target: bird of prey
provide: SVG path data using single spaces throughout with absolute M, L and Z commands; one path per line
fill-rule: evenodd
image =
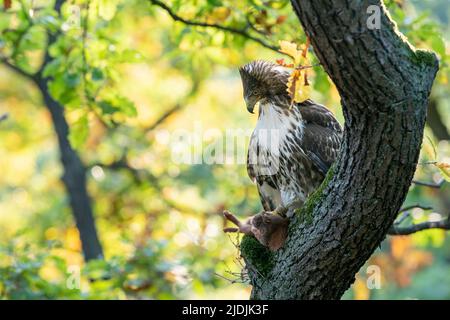
M 324 106 L 309 100 L 299 103 L 292 103 L 287 88 L 288 79 L 290 75 L 289 69 L 270 62 L 259 60 L 245 65 L 239 69 L 243 85 L 244 98 L 247 109 L 250 113 L 254 112 L 255 105 L 259 102 L 258 120 L 250 141 L 247 160 L 247 168 L 249 176 L 257 185 L 264 212 L 252 218 L 246 223 L 241 223 L 230 212 L 224 212 L 226 218 L 238 226 L 238 228 L 228 228 L 224 231 L 238 231 L 253 235 L 262 243 L 272 249 L 278 249 L 282 244 L 287 232 L 287 224 L 284 216 L 290 206 L 301 207 L 305 200 L 321 183 L 338 154 L 342 137 L 342 128 L 332 113 Z M 278 240 L 271 244 L 271 237 Z

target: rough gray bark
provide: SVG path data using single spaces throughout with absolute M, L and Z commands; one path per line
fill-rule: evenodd
M 380 1 L 361 1 L 291 0 L 293 7 L 321 63 L 338 88 L 345 118 L 345 130 L 341 152 L 326 180 L 320 189 L 291 222 L 288 239 L 284 247 L 273 254 L 260 254 L 263 258 L 270 261 L 269 267 L 261 267 L 262 261 L 248 250 L 241 249 L 248 266 L 249 274 L 253 286 L 252 299 L 339 299 L 354 281 L 354 276 L 385 237 L 395 218 L 405 198 L 416 167 L 423 134 L 428 96 L 438 67 L 438 62 L 434 54 L 413 49 L 399 34 Z M 366 12 L 368 5 L 378 5 L 381 9 L 381 29 L 369 30 L 366 23 L 369 16 Z

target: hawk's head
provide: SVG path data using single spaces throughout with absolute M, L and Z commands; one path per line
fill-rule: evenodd
M 257 60 L 249 63 L 238 69 L 240 73 L 243 85 L 244 98 L 249 112 L 253 113 L 254 107 L 258 101 L 269 99 L 274 96 L 283 95 L 288 95 L 287 90 L 287 81 L 290 73 L 286 68 L 271 62 L 261 60 Z

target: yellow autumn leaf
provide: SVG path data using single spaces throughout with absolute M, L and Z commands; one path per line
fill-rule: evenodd
M 220 22 L 222 22 L 226 20 L 229 16 L 231 12 L 231 11 L 229 8 L 225 7 L 217 7 L 213 9 L 212 13 L 212 17 L 215 21 Z
M 291 57 L 294 61 L 295 66 L 303 66 L 307 64 L 308 62 L 306 55 L 306 51 L 307 49 L 305 45 L 301 45 L 299 49 L 296 43 L 284 40 L 280 40 L 282 41 L 279 41 L 280 50 L 279 51 L 286 54 Z
M 81 251 L 81 243 L 78 229 L 74 227 L 69 227 L 71 228 L 68 228 L 65 235 L 64 236 L 64 247 L 71 250 L 76 251 Z
M 295 93 L 298 79 L 300 78 L 301 74 L 300 70 L 294 69 L 294 70 L 291 74 L 288 80 L 287 87 L 287 91 L 289 95 L 291 98 L 291 103 L 294 101 Z
M 450 169 L 450 164 L 448 163 L 443 162 L 440 162 L 436 163 L 436 166 L 442 169 L 446 169 L 446 170 Z
M 306 100 L 310 97 L 311 93 L 311 87 L 309 86 L 302 85 L 297 88 L 294 100 L 296 103 L 300 103 Z
M 357 275 L 355 278 L 355 282 L 353 286 L 354 298 L 356 300 L 368 300 L 370 297 L 370 292 L 366 283 L 365 279 Z
M 435 165 L 440 171 L 442 175 L 445 180 L 445 181 L 450 182 L 450 164 L 442 162 L 439 162 L 435 164 Z
M 288 80 L 287 87 L 287 91 L 291 99 L 291 103 L 299 103 L 304 101 L 309 98 L 311 90 L 308 81 L 308 73 L 307 68 L 310 67 L 307 56 L 307 52 L 309 45 L 309 40 L 308 38 L 306 44 L 298 46 L 292 42 L 283 40 L 279 41 L 280 49 L 279 51 L 291 57 L 294 61 L 294 70 L 291 74 Z M 283 58 L 276 62 L 281 65 L 285 65 Z M 278 62 L 281 61 L 282 63 Z
M 295 69 L 291 74 L 288 80 L 288 86 L 287 90 L 291 98 L 291 103 L 301 103 L 309 98 L 311 92 L 311 88 L 307 82 L 307 75 L 305 69 Z

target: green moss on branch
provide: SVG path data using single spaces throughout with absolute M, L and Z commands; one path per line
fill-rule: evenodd
M 330 167 L 330 168 L 320 186 L 308 197 L 306 201 L 302 207 L 295 210 L 295 212 L 300 218 L 300 222 L 308 224 L 311 224 L 313 220 L 313 211 L 317 204 L 323 197 L 323 192 L 330 181 L 334 175 L 334 165 Z
M 252 236 L 244 235 L 240 244 L 240 248 L 242 256 L 246 259 L 247 263 L 250 263 L 262 276 L 266 276 L 272 269 L 274 264 L 273 257 L 273 253 L 268 248 L 264 246 L 260 243 Z
M 418 49 L 413 51 L 412 52 L 411 57 L 411 61 L 415 64 L 421 66 L 435 66 L 438 62 L 436 55 L 431 51 Z
M 246 260 L 250 264 L 263 276 L 268 276 L 274 265 L 274 253 L 260 243 L 252 236 L 244 235 L 240 244 L 240 248 L 241 254 Z M 317 190 L 309 196 L 302 208 L 296 209 L 295 213 L 299 215 L 301 222 L 311 223 L 313 219 L 313 211 L 318 202 L 322 199 L 323 192 L 334 175 L 334 166 L 332 166 L 327 173 L 327 174 L 323 181 Z

